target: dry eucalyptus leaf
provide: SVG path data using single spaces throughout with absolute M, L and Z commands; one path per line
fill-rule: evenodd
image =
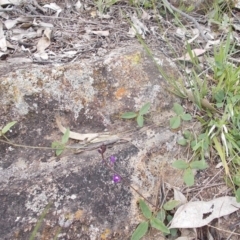
M 128 35 L 131 37 L 135 37 L 137 33 L 141 35 L 143 39 L 145 39 L 145 35 L 149 32 L 148 28 L 135 16 L 132 16 L 131 18 L 132 22 L 132 26 L 129 30 Z
M 26 30 L 26 33 L 18 34 L 13 34 L 13 36 L 9 39 L 17 41 L 19 40 L 26 39 L 31 39 L 39 37 L 37 36 L 39 35 L 35 32 L 27 32 Z
M 44 33 L 41 39 L 38 41 L 37 48 L 38 53 L 42 53 L 44 52 L 46 48 L 48 48 L 51 43 L 51 31 L 52 33 L 51 29 L 47 28 L 48 29 L 45 29 Z
M 220 43 L 220 39 L 213 41 L 209 40 L 204 48 L 205 49 L 207 50 L 212 48 L 212 46 L 217 45 L 221 44 Z
M 142 9 L 142 14 L 141 18 L 144 20 L 149 20 L 151 17 L 147 12 Z
M 99 36 L 106 36 L 104 37 L 109 36 L 109 31 L 92 31 L 90 32 Z
M 47 23 L 34 19 L 33 24 L 33 26 L 35 26 L 47 28 L 53 28 L 54 27 L 51 23 Z
M 14 49 L 16 48 L 8 41 L 7 42 L 6 40 L 7 48 Z
M 190 202 L 180 206 L 174 215 L 170 228 L 196 228 L 204 226 L 210 223 L 214 219 L 219 218 L 223 216 L 228 215 L 240 209 L 240 203 L 237 203 L 236 198 L 228 196 L 223 197 L 217 198 L 208 202 L 202 201 Z
M 174 189 L 174 200 L 176 200 L 180 202 L 180 205 L 187 203 L 187 199 L 180 191 L 175 188 Z
M 75 6 L 76 10 L 81 11 L 83 8 L 83 4 L 78 0 L 74 6 Z
M 192 52 L 193 57 L 197 57 L 205 53 L 207 51 L 204 49 L 193 49 Z M 177 60 L 187 61 L 191 61 L 191 58 L 188 52 L 187 54 L 186 54 L 183 56 L 179 58 L 175 58 L 174 60 L 176 61 Z
M 3 26 L 1 19 L 0 22 L 0 50 L 4 52 L 7 51 L 7 44 L 6 39 L 4 35 Z
M 8 19 L 10 20 L 6 20 L 4 23 L 4 24 L 7 29 L 11 29 L 12 28 L 18 23 L 17 19 L 11 20 L 13 19 Z
M 25 1 L 21 0 L 0 0 L 0 5 L 5 5 L 9 4 L 14 5 L 19 5 L 23 3 Z
M 33 61 L 29 58 L 25 58 L 24 57 L 20 58 L 10 58 L 6 61 L 9 63 L 30 63 Z
M 42 7 L 47 8 L 48 8 L 54 11 L 56 11 L 55 17 L 56 16 L 58 16 L 62 11 L 61 7 L 59 6 L 55 3 L 49 3 L 51 4 L 47 4 Z
M 93 133 L 83 134 L 75 132 L 70 131 L 69 136 L 69 138 L 82 141 L 86 141 L 94 143 L 99 142 L 105 141 L 107 140 L 118 139 L 120 138 L 116 135 L 112 135 L 108 132 L 98 133 Z M 62 126 L 61 122 L 59 117 L 56 117 L 56 122 L 59 129 L 62 133 L 64 133 L 66 132 L 66 128 Z

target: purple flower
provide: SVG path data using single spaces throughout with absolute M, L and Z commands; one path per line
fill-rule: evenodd
M 116 161 L 118 159 L 116 157 L 112 155 L 111 157 L 110 155 L 110 161 L 113 165 Z
M 114 173 L 113 178 L 114 183 L 119 183 L 121 181 L 121 177 L 119 175 L 115 174 Z

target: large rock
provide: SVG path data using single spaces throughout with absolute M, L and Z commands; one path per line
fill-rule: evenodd
M 166 83 L 151 58 L 147 56 L 140 45 L 123 49 L 116 49 L 102 59 L 84 60 L 80 62 L 55 66 L 28 66 L 6 74 L 0 78 L 1 125 L 14 120 L 19 121 L 7 135 L 10 140 L 16 144 L 35 146 L 39 148 L 26 148 L 0 142 L 0 215 L 0 239 L 28 239 L 46 207 L 51 202 L 37 235 L 39 239 L 53 239 L 60 229 L 59 239 L 129 239 L 133 231 L 142 218 L 137 207 L 137 200 L 141 197 L 129 187 L 129 183 L 151 202 L 155 203 L 159 196 L 161 175 L 165 166 L 165 174 L 173 174 L 172 170 L 162 163 L 170 161 L 174 151 L 177 134 L 169 130 L 169 121 L 170 111 L 174 98 L 166 89 Z M 59 157 L 55 157 L 53 150 L 39 147 L 50 147 L 52 142 L 61 139 L 61 134 L 55 120 L 58 115 L 63 125 L 78 133 L 107 132 L 127 141 L 118 142 L 107 148 L 105 155 L 106 162 L 111 154 L 117 157 L 116 170 L 128 179 L 114 185 L 112 179 L 113 172 L 105 165 L 96 149 L 75 154 L 72 150 L 68 149 Z M 123 120 L 119 117 L 122 112 L 139 110 L 143 104 L 151 102 L 151 109 L 145 120 L 145 127 L 138 128 L 136 121 Z M 177 79 L 177 71 L 173 63 L 161 53 L 156 53 L 156 60 L 167 74 L 173 78 Z M 72 139 L 69 144 L 73 143 Z

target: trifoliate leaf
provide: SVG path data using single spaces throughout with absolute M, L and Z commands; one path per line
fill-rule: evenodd
M 182 120 L 186 121 L 190 121 L 192 118 L 193 117 L 189 114 L 185 114 L 181 115 Z
M 173 209 L 177 206 L 178 206 L 180 202 L 176 200 L 171 200 L 167 202 L 166 202 L 163 207 L 164 209 L 168 211 L 168 210 L 172 210 Z
M 138 115 L 137 120 L 137 122 L 139 127 L 143 127 L 144 119 L 142 115 Z
M 184 138 L 190 140 L 192 136 L 191 132 L 189 130 L 185 130 L 183 133 Z
M 174 168 L 181 169 L 187 169 L 189 166 L 188 162 L 187 164 L 186 161 L 182 160 L 176 160 L 176 161 L 172 163 L 172 165 Z
M 208 166 L 205 160 L 200 160 L 202 161 L 194 161 L 190 163 L 190 167 L 193 169 L 196 169 L 203 170 L 207 168 L 208 168 Z
M 173 107 L 173 111 L 178 115 L 182 115 L 184 112 L 183 108 L 180 104 L 176 103 L 174 103 Z
M 166 215 L 166 211 L 162 208 L 157 214 L 157 217 L 155 218 L 157 218 L 161 221 L 163 222 L 165 219 Z
M 137 117 L 137 113 L 133 112 L 125 112 L 127 113 L 123 113 L 121 116 L 121 118 L 127 119 L 131 119 Z
M 194 185 L 194 175 L 192 169 L 189 168 L 185 170 L 184 173 L 183 177 L 184 181 L 185 182 L 187 186 L 190 186 Z
M 180 139 L 177 141 L 178 144 L 182 146 L 186 146 L 187 144 L 187 140 L 184 138 Z
M 139 240 L 147 233 L 149 224 L 148 222 L 143 222 L 141 223 L 140 223 L 134 232 L 131 238 L 131 240 Z
M 172 129 L 176 129 L 180 127 L 181 123 L 181 119 L 180 116 L 175 116 L 171 118 L 170 121 L 170 126 Z
M 141 199 L 139 201 L 139 205 L 142 212 L 145 218 L 146 217 L 148 219 L 150 219 L 152 215 L 152 212 L 151 211 L 145 202 Z
M 149 111 L 150 107 L 150 103 L 147 103 L 140 109 L 139 114 L 139 115 L 143 115 L 147 113 Z
M 164 233 L 169 234 L 170 232 L 170 231 L 165 225 L 163 222 L 156 218 L 152 218 L 150 221 L 150 223 L 152 227 L 157 229 Z

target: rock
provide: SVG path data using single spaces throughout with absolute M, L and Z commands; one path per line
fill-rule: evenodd
M 0 239 L 29 239 L 42 213 L 46 211 L 36 239 L 53 239 L 60 230 L 59 239 L 129 239 L 137 224 L 143 219 L 137 207 L 137 201 L 140 197 L 129 185 L 129 183 L 151 202 L 155 203 L 158 197 L 162 169 L 164 165 L 167 171 L 166 161 L 170 161 L 175 151 L 177 134 L 169 129 L 169 118 L 172 114 L 170 110 L 175 99 L 166 89 L 166 83 L 151 58 L 147 56 L 141 46 L 136 45 L 126 48 L 120 48 L 113 51 L 102 58 L 61 65 L 44 66 L 28 65 L 24 68 L 9 72 L 0 77 L 1 110 L 0 127 L 14 120 L 19 121 L 6 136 L 16 144 L 34 146 L 38 148 L 19 147 L 0 142 L 0 184 L 1 192 L 0 199 L 1 203 L 0 210 Z M 114 144 L 108 147 L 104 155 L 107 162 L 112 154 L 117 157 L 115 169 L 124 178 L 120 183 L 115 184 L 112 180 L 113 172 L 107 167 L 97 149 L 76 154 L 70 149 L 66 149 L 62 155 L 56 157 L 52 149 L 41 149 L 41 147 L 50 147 L 53 141 L 60 141 L 62 135 L 56 124 L 55 118 L 59 115 L 63 127 L 69 127 L 72 131 L 80 133 L 108 132 L 128 141 Z M 147 102 L 151 103 L 150 111 L 145 120 L 145 127 L 140 129 L 135 121 L 121 119 L 120 114 L 127 111 L 137 111 Z M 157 59 L 166 73 L 176 79 L 178 74 L 174 64 L 162 54 L 155 52 Z M 76 143 L 70 139 L 69 145 Z

